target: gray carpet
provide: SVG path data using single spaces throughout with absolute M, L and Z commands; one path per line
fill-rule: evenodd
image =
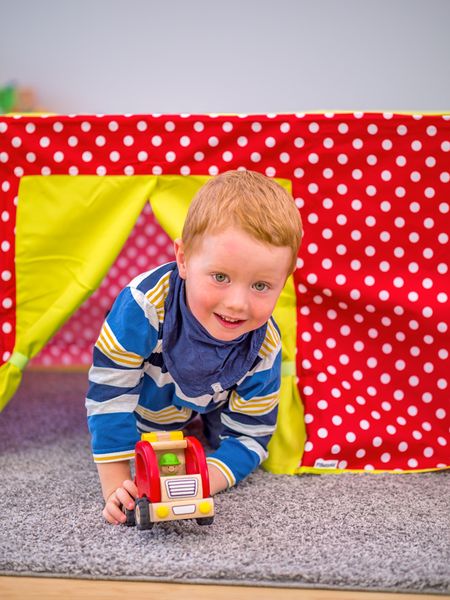
M 84 411 L 85 374 L 29 372 L 25 374 L 21 389 L 0 417 L 0 500 L 2 519 L 0 534 L 0 574 L 56 576 L 83 578 L 150 580 L 389 591 L 450 594 L 450 472 L 403 475 L 277 476 L 259 471 L 235 488 L 216 497 L 216 519 L 211 527 L 201 527 L 190 521 L 156 525 L 152 530 L 139 532 L 134 528 L 106 525 L 101 516 L 102 503 L 95 468 L 91 460 Z

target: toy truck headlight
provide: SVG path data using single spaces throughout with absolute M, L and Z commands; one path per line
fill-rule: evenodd
M 200 513 L 205 515 L 210 513 L 212 509 L 212 503 L 209 501 L 205 500 L 201 502 L 200 501 L 199 508 L 198 506 Z
M 160 506 L 156 508 L 156 513 L 158 517 L 159 518 L 163 519 L 167 517 L 169 514 L 169 508 L 166 506 Z

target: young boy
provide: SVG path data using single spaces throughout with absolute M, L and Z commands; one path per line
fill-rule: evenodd
M 301 238 L 301 219 L 292 197 L 273 180 L 252 171 L 229 171 L 209 180 L 200 190 L 191 204 L 181 237 L 174 242 L 176 261 L 137 276 L 119 295 L 106 319 L 95 347 L 86 404 L 94 457 L 97 464 L 105 505 L 103 515 L 109 523 L 119 524 L 126 519 L 120 507 L 133 508 L 137 490 L 131 479 L 129 461 L 134 455 L 134 447 L 142 432 L 183 429 L 198 413 L 203 417 L 206 435 L 215 451 L 207 458 L 212 495 L 230 487 L 253 471 L 267 457 L 267 445 L 275 429 L 280 382 L 281 346 L 279 331 L 271 315 L 287 278 L 293 271 Z

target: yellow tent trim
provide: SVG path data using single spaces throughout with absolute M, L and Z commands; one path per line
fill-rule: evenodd
M 446 466 L 441 468 L 433 468 L 410 470 L 381 470 L 373 469 L 375 470 L 341 469 L 329 469 L 309 467 L 300 467 L 295 470 L 295 474 L 308 474 L 331 475 L 347 473 L 363 473 L 373 475 L 391 473 L 402 475 L 430 472 L 431 471 L 442 471 L 450 469 L 450 467 Z

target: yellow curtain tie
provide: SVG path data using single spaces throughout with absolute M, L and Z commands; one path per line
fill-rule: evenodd
M 281 375 L 284 376 L 296 376 L 296 365 L 295 361 L 283 361 L 281 367 Z
M 29 357 L 21 353 L 16 351 L 11 356 L 8 361 L 22 371 L 26 366 L 29 361 Z

